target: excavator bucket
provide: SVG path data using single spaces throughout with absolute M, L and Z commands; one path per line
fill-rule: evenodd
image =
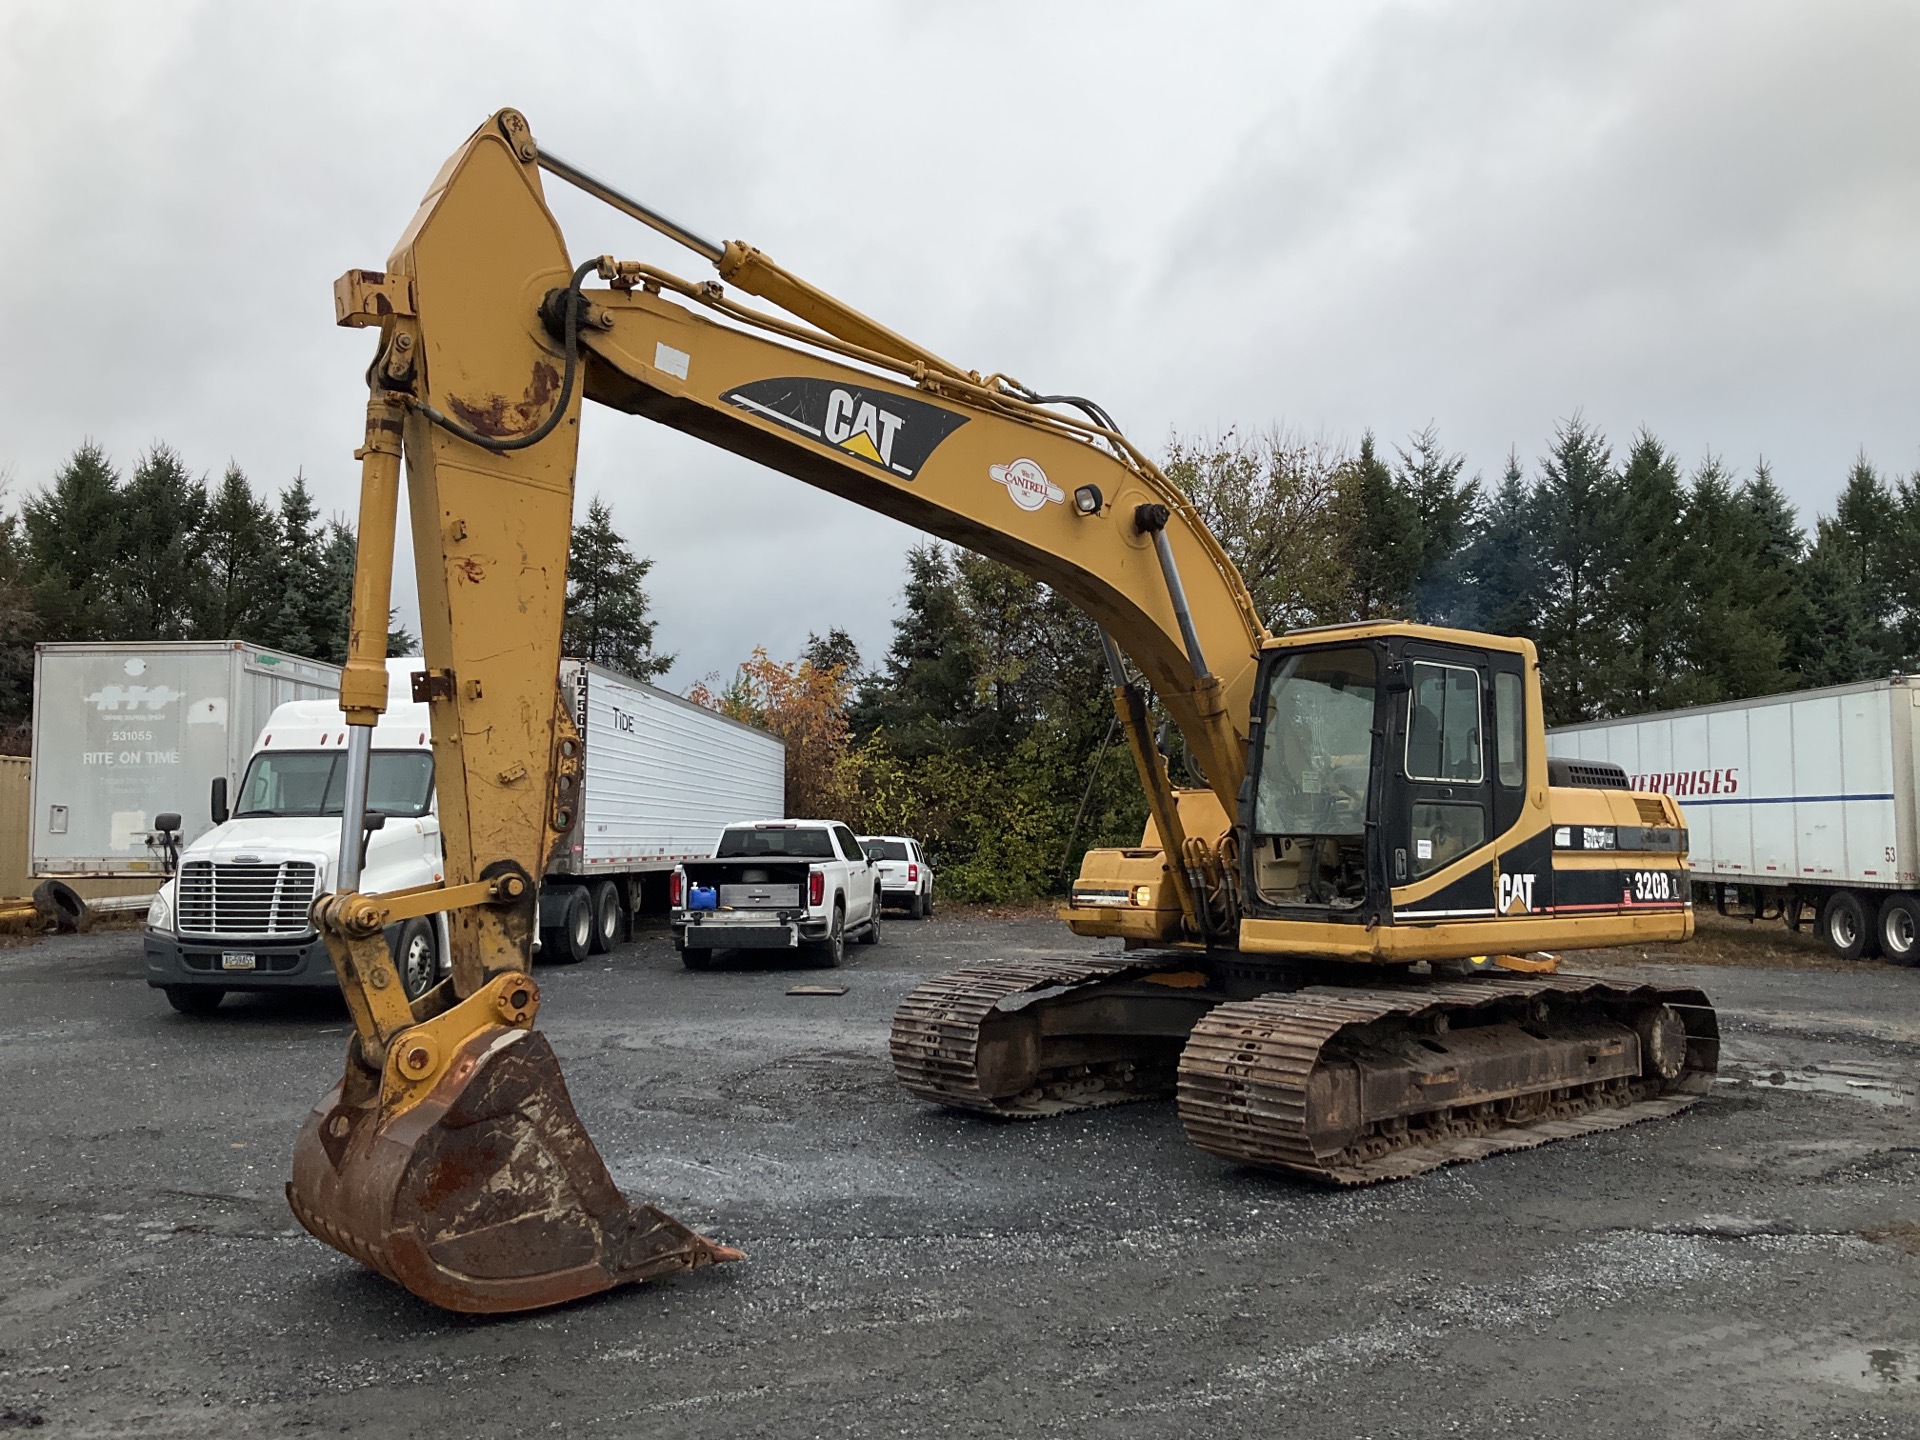
M 742 1257 L 649 1206 L 633 1204 L 620 1192 L 576 1114 L 551 1046 L 538 1030 L 487 1025 L 454 1048 L 433 1084 L 402 1107 L 352 1044 L 345 1079 L 312 1111 L 297 1141 L 287 1199 L 307 1231 L 439 1307 L 469 1313 L 515 1312 L 560 1304 L 624 1284 Z

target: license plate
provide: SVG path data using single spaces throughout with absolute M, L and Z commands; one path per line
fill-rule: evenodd
M 257 968 L 257 956 L 252 952 L 221 952 L 221 970 L 226 971 L 250 971 Z

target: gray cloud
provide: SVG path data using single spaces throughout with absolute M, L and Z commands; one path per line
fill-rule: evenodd
M 1764 452 L 1806 516 L 1829 503 L 1856 448 L 1903 472 L 1919 461 L 1911 412 L 1920 276 L 1910 259 L 1920 203 L 1920 105 L 1911 82 L 1920 14 L 1904 4 L 802 7 L 116 5 L 19 1 L 0 12 L 0 259 L 0 463 L 18 492 L 44 482 L 83 435 L 101 440 L 124 465 L 156 438 L 210 471 L 232 459 L 269 485 L 303 467 L 328 509 L 351 511 L 366 337 L 330 326 L 330 281 L 345 267 L 381 264 L 442 158 L 494 107 L 521 106 L 545 143 L 704 230 L 741 238 L 956 360 L 1100 397 L 1151 447 L 1168 432 L 1281 421 L 1314 433 L 1398 437 L 1430 421 L 1489 472 L 1513 445 L 1530 459 L 1576 406 L 1620 439 L 1643 422 L 1692 459 L 1712 448 L 1742 466 Z M 603 495 L 646 555 L 677 684 L 729 667 L 757 642 L 789 656 L 811 631 L 843 624 L 873 657 L 883 650 L 910 530 L 632 418 L 597 414 L 584 427 L 579 490 Z M 699 261 L 556 186 L 553 203 L 576 254 L 610 250 L 700 274 Z

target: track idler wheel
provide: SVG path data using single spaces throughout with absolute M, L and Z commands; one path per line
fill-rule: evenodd
M 397 1035 L 380 1072 L 365 1065 L 354 1043 L 343 1082 L 311 1113 L 298 1138 L 287 1196 L 294 1214 L 310 1233 L 439 1307 L 471 1313 L 513 1312 L 561 1304 L 620 1285 L 740 1258 L 739 1251 L 714 1243 L 651 1206 L 631 1204 L 618 1188 L 576 1114 L 551 1046 L 540 1032 L 514 1025 L 486 1025 L 450 1047 L 443 1062 L 427 1026 Z

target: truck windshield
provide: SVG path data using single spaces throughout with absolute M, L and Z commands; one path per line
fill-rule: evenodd
M 834 859 L 829 833 L 823 829 L 804 829 L 788 827 L 742 827 L 729 829 L 723 833 L 716 852 L 716 858 L 766 857 L 781 858 Z
M 249 764 L 233 813 L 235 818 L 270 816 L 338 816 L 342 810 L 346 768 L 344 751 L 270 751 L 256 754 Z M 367 810 L 398 817 L 417 817 L 427 812 L 432 803 L 432 755 L 424 751 L 375 751 L 371 756 Z
M 905 861 L 910 858 L 905 842 L 899 841 L 865 837 L 861 837 L 860 843 L 869 858 L 874 860 Z

